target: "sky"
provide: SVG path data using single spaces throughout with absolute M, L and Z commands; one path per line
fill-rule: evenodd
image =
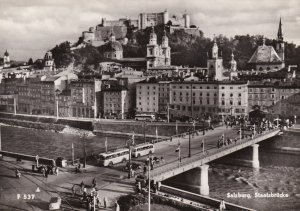
M 103 17 L 109 20 L 113 20 L 126 17 L 133 19 L 137 19 L 138 14 L 142 12 L 161 12 L 167 9 L 170 14 L 183 14 L 186 10 L 191 18 L 191 23 L 197 26 L 203 31 L 205 36 L 212 38 L 214 33 L 217 35 L 222 34 L 229 37 L 248 34 L 253 35 L 261 34 L 269 38 L 276 38 L 277 34 L 279 18 L 282 17 L 284 40 L 300 45 L 300 0 L 150 0 L 43 0 L 0 0 L 0 57 L 2 57 L 7 48 L 11 59 L 27 61 L 31 57 L 34 59 L 43 58 L 46 51 L 52 49 L 55 45 L 65 41 L 76 42 L 84 30 L 88 30 L 89 26 L 95 26 L 100 23 Z

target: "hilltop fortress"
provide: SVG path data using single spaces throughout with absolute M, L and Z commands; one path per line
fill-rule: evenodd
M 199 35 L 199 28 L 190 28 L 190 16 L 186 13 L 180 16 L 173 15 L 169 17 L 169 13 L 166 9 L 164 12 L 154 13 L 141 13 L 138 15 L 138 19 L 122 18 L 118 20 L 107 20 L 103 17 L 100 24 L 95 27 L 90 27 L 88 31 L 82 32 L 82 38 L 84 42 L 91 44 L 94 46 L 98 46 L 102 45 L 109 40 L 111 32 L 115 35 L 116 39 L 125 45 L 128 41 L 126 37 L 128 29 L 135 30 L 139 30 L 144 29 L 148 27 L 160 25 L 170 25 L 170 33 L 172 33 L 176 30 L 183 30 L 188 33 L 195 35 Z

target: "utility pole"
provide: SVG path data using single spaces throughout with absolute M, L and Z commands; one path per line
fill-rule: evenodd
M 58 99 L 57 97 L 56 106 L 56 111 L 57 113 L 56 118 L 59 118 L 59 104 Z
M 87 167 L 86 166 L 86 135 L 85 131 L 82 135 L 83 143 L 84 157 L 83 168 Z
M 14 113 L 16 116 L 17 112 L 17 108 L 16 101 L 16 97 L 14 95 Z
M 72 165 L 74 165 L 74 146 L 72 142 L 72 146 L 71 149 L 72 147 L 71 153 L 72 151 Z
M 150 161 L 151 163 L 150 158 L 149 156 L 148 169 L 148 211 L 151 211 L 151 204 L 150 189 Z
M 170 111 L 168 110 L 170 110 L 169 106 L 169 102 L 167 105 L 167 121 L 169 124 L 170 118 Z
M 2 133 L 1 129 L 2 129 L 0 124 L 0 152 L 2 149 Z
M 146 126 L 145 121 L 144 119 L 143 124 L 144 138 L 144 143 L 146 143 L 146 130 L 145 132 L 146 128 L 145 129 Z

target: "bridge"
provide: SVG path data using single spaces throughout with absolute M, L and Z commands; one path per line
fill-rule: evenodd
M 253 147 L 252 166 L 255 168 L 259 168 L 259 155 L 258 151 L 259 147 L 258 143 L 265 140 L 275 136 L 281 131 L 278 127 L 274 129 L 268 130 L 254 136 L 246 138 L 241 139 L 234 143 L 224 146 L 220 148 L 212 148 L 207 150 L 203 153 L 194 154 L 190 157 L 186 157 L 177 161 L 170 162 L 163 165 L 157 167 L 151 171 L 151 179 L 157 182 L 162 181 L 195 168 L 200 168 L 201 171 L 200 176 L 200 194 L 205 195 L 209 195 L 208 174 L 208 170 L 209 166 L 207 163 L 230 154 L 247 147 L 251 146 Z

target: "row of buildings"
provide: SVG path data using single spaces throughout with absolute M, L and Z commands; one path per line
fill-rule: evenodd
M 113 61 L 100 64 L 104 70 L 99 77 L 90 76 L 88 79 L 80 76 L 71 71 L 65 71 L 57 73 L 51 51 L 47 52 L 43 61 L 44 69 L 32 71 L 30 73 L 1 75 L 0 94 L 0 105 L 2 111 L 14 112 L 30 114 L 53 115 L 60 117 L 113 118 L 131 118 L 138 113 L 146 113 L 157 114 L 162 117 L 180 118 L 187 117 L 197 118 L 235 116 L 247 116 L 254 107 L 258 107 L 271 115 L 287 117 L 300 114 L 299 104 L 300 100 L 299 93 L 300 87 L 296 72 L 289 68 L 285 68 L 284 53 L 284 45 L 280 20 L 277 38 L 278 43 L 275 50 L 272 46 L 266 46 L 264 41 L 257 49 L 249 61 L 249 65 L 254 65 L 257 73 L 265 73 L 263 77 L 258 74 L 256 80 L 252 80 L 251 76 L 242 73 L 237 70 L 237 64 L 232 53 L 229 70 L 223 67 L 223 59 L 220 55 L 218 45 L 214 38 L 212 49 L 205 68 L 198 67 L 194 68 L 174 66 L 171 65 L 171 51 L 166 33 L 164 32 L 161 45 L 157 44 L 157 36 L 152 27 L 147 48 L 147 58 L 123 58 L 123 52 L 122 45 L 116 39 L 114 34 L 110 34 L 110 41 L 103 46 L 103 55 Z M 128 62 L 146 65 L 146 70 L 142 72 L 125 66 Z
M 292 82 L 271 83 L 269 82 L 261 83 L 245 81 L 232 81 L 228 80 L 216 81 L 197 80 L 197 77 L 192 74 L 184 78 L 180 77 L 175 78 L 161 77 L 145 77 L 142 72 L 129 69 L 123 69 L 123 71 L 113 77 L 104 77 L 101 79 L 79 79 L 75 74 L 69 73 L 61 73 L 58 75 L 46 77 L 12 78 L 3 79 L 0 85 L 0 105 L 2 111 L 13 112 L 28 114 L 50 115 L 62 117 L 107 118 L 131 118 L 138 113 L 142 113 L 157 114 L 165 119 L 169 113 L 171 118 L 192 117 L 192 118 L 215 117 L 238 116 L 246 116 L 255 106 L 273 116 L 281 116 L 288 117 L 296 115 L 300 115 L 300 86 Z

